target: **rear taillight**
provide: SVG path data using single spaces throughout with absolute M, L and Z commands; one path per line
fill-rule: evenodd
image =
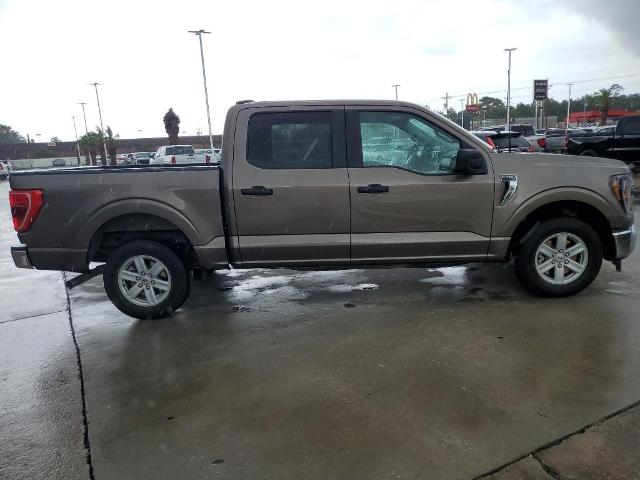
M 496 148 L 494 143 L 491 137 L 486 137 L 486 143 L 489 144 L 490 147 L 495 150 Z
M 546 147 L 546 138 L 542 137 L 536 140 L 541 149 L 545 149 Z
M 171 161 L 172 164 L 176 164 L 176 157 L 174 156 L 172 156 Z
M 210 163 L 211 159 L 211 156 L 207 154 L 205 156 L 205 163 Z
M 42 190 L 11 190 L 9 193 L 9 200 L 14 229 L 19 233 L 23 233 L 28 231 L 37 217 L 43 205 L 43 194 Z

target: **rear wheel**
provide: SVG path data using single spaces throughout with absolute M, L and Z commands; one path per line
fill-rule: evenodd
M 582 156 L 590 156 L 595 157 L 599 156 L 597 152 L 595 150 L 589 149 L 588 149 L 581 151 L 579 155 Z
M 526 240 L 516 261 L 516 273 L 520 281 L 535 294 L 543 296 L 556 297 L 568 296 L 578 293 L 591 284 L 599 272 L 602 261 L 602 245 L 599 236 L 587 223 L 575 218 L 563 217 L 546 221 L 539 225 Z
M 157 242 L 142 240 L 136 240 L 120 246 L 110 254 L 107 260 L 103 277 L 106 293 L 114 305 L 125 314 L 140 319 L 156 319 L 168 316 L 181 306 L 187 299 L 190 289 L 189 276 L 183 262 L 172 250 Z

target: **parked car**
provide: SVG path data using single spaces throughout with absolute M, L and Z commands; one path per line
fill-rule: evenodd
M 529 143 L 534 151 L 541 151 L 543 150 L 538 141 L 544 135 L 536 133 L 536 132 L 531 124 L 521 124 L 513 123 L 509 129 L 508 129 L 506 124 L 493 127 L 490 127 L 490 129 L 495 131 L 502 132 L 508 130 L 512 132 L 517 132 L 521 134 Z M 484 127 L 482 130 L 485 131 Z
M 136 152 L 134 153 L 133 154 L 133 164 L 142 165 L 149 165 L 150 163 L 152 152 Z
M 150 164 L 181 164 L 202 163 L 206 163 L 206 158 L 204 154 L 198 154 L 197 155 L 192 145 L 171 145 L 160 147 L 156 152 L 155 157 L 151 159 Z
M 204 155 L 205 163 L 220 163 L 221 153 L 221 149 L 215 148 L 213 149 L 195 149 L 195 154 L 200 156 Z
M 126 164 L 127 154 L 122 153 L 116 155 L 116 163 L 117 165 L 121 165 Z
M 545 152 L 552 153 L 564 153 L 568 137 L 581 134 L 587 133 L 586 130 L 579 128 L 571 128 L 567 129 L 561 128 L 552 128 L 547 130 L 543 141 L 538 142 Z
M 67 282 L 69 288 L 102 272 L 105 290 L 114 305 L 127 315 L 141 319 L 166 317 L 180 307 L 190 295 L 190 270 L 263 267 L 369 268 L 373 265 L 457 265 L 467 262 L 506 262 L 513 258 L 518 279 L 535 294 L 554 297 L 576 294 L 588 286 L 598 274 L 603 258 L 619 267 L 635 246 L 635 232 L 631 194 L 632 179 L 627 165 L 617 160 L 592 157 L 559 156 L 551 163 L 547 155 L 531 153 L 524 162 L 521 154 L 496 152 L 483 141 L 442 116 L 422 106 L 396 101 L 318 101 L 310 102 L 244 102 L 230 108 L 225 124 L 222 165 L 184 165 L 179 170 L 163 164 L 150 171 L 133 167 L 124 177 L 119 170 L 106 167 L 13 173 L 10 178 L 10 202 L 14 225 L 21 245 L 10 250 L 17 267 L 85 273 Z M 400 155 L 370 157 L 368 145 L 384 143 L 369 140 L 381 137 L 392 139 Z M 90 262 L 106 262 L 92 271 Z
M 491 131 L 472 131 L 471 133 L 487 143 L 498 152 L 534 152 L 535 150 L 533 146 L 522 136 L 520 132 L 507 132 L 503 131 L 499 132 Z
M 52 162 L 52 166 L 55 167 L 62 167 L 66 166 L 66 160 L 61 158 L 57 158 L 59 159 L 54 159 Z
M 615 127 L 606 127 L 600 128 L 593 132 L 574 133 L 566 138 L 566 149 L 569 154 L 588 156 L 599 156 L 621 160 L 636 169 L 640 168 L 640 114 L 631 116 L 621 117 Z

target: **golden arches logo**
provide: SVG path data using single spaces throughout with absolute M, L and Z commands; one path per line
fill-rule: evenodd
M 466 100 L 467 105 L 476 105 L 480 102 L 478 102 L 478 97 L 477 93 L 468 93 L 467 96 L 467 102 Z

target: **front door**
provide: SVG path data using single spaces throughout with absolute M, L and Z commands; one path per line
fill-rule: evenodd
M 235 132 L 233 175 L 233 198 L 236 221 L 235 227 L 243 266 L 279 265 L 324 265 L 349 263 L 349 183 L 346 165 L 346 147 L 344 137 L 344 106 L 321 110 L 298 107 L 292 112 L 290 108 L 250 109 L 240 111 Z
M 494 193 L 493 173 L 489 157 L 483 152 L 489 170 L 483 175 L 460 175 L 453 172 L 455 156 L 461 148 L 471 148 L 456 131 L 445 123 L 427 119 L 420 111 L 406 107 L 387 106 L 374 109 L 347 107 L 347 129 L 351 202 L 351 251 L 352 263 L 403 263 L 468 261 L 485 260 L 490 240 Z

